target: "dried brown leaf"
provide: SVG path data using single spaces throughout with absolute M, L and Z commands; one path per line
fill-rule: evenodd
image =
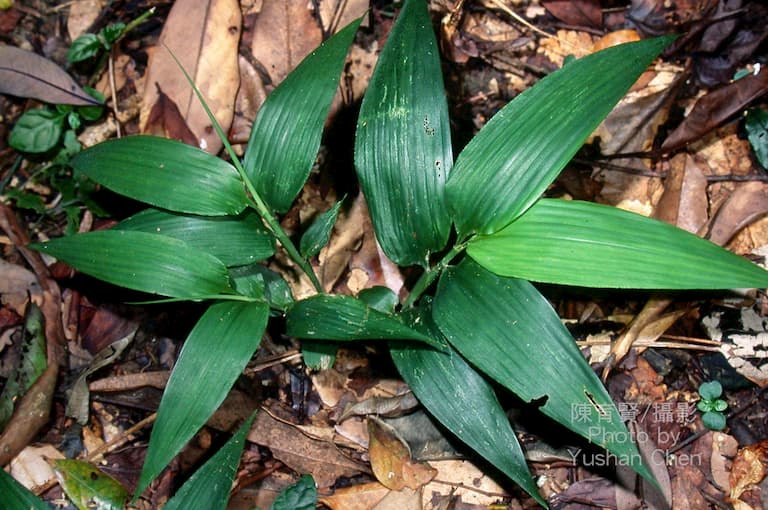
M 147 73 L 141 116 L 141 125 L 144 132 L 150 112 L 159 98 L 157 86 L 177 105 L 182 116 L 197 139 L 195 145 L 212 153 L 218 153 L 222 145 L 208 117 L 178 66 L 171 56 L 171 51 L 177 57 L 203 95 L 212 112 L 225 133 L 229 130 L 234 114 L 234 103 L 239 84 L 238 48 L 241 26 L 240 6 L 236 0 L 178 0 L 173 4 L 157 46 L 151 55 Z
M 719 208 L 711 223 L 707 237 L 711 241 L 722 246 L 726 244 L 735 234 L 745 227 L 768 213 L 768 184 L 754 181 L 741 184 Z
M 768 439 L 761 442 L 741 449 L 734 460 L 730 477 L 730 492 L 729 497 L 734 502 L 740 499 L 743 494 L 761 482 L 765 478 L 768 465 Z
M 706 224 L 708 217 L 707 180 L 705 175 L 692 157 L 686 154 L 681 154 L 671 158 L 669 174 L 664 184 L 664 191 L 654 211 L 655 218 L 673 225 L 695 234 Z
M 598 28 L 602 27 L 603 17 L 599 0 L 542 0 L 542 5 L 554 16 L 565 23 L 571 25 Z
M 334 444 L 309 438 L 297 428 L 275 418 L 266 410 L 262 410 L 257 415 L 248 437 L 249 441 L 269 448 L 275 457 L 297 472 L 312 474 L 319 488 L 331 487 L 338 477 L 350 477 L 368 471 L 366 466 L 345 456 Z
M 361 484 L 334 490 L 330 495 L 320 495 L 318 502 L 323 504 L 334 510 L 372 510 L 391 490 L 377 482 L 370 482 L 372 483 Z
M 0 93 L 35 99 L 52 104 L 89 105 L 96 105 L 100 104 L 79 87 L 77 83 L 62 69 L 53 62 L 35 53 L 11 46 L 0 46 Z
M 662 151 L 672 151 L 698 139 L 730 118 L 740 112 L 753 101 L 768 91 L 768 72 L 763 70 L 757 74 L 752 74 L 704 95 L 696 103 L 691 111 L 683 121 L 665 140 L 662 145 Z
M 198 146 L 198 141 L 195 135 L 190 129 L 187 123 L 175 102 L 162 91 L 159 84 L 156 84 L 157 90 L 157 99 L 150 111 L 143 130 L 144 133 L 176 140 L 194 146 Z
M 379 482 L 394 491 L 399 491 L 407 487 L 413 490 L 418 489 L 436 477 L 437 471 L 425 463 L 413 462 L 408 445 L 398 436 L 394 428 L 373 417 L 368 417 L 369 443 L 369 453 L 373 472 Z

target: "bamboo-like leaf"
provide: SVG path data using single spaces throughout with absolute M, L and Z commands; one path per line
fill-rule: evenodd
M 215 303 L 204 313 L 186 340 L 162 397 L 136 493 L 137 497 L 197 432 L 220 405 L 258 346 L 267 323 L 269 308 L 265 302 L 227 302 Z
M 198 250 L 177 239 L 143 232 L 107 230 L 54 239 L 47 242 L 29 245 L 34 249 L 52 256 L 70 265 L 80 271 L 110 283 L 132 289 L 155 294 L 188 299 L 227 292 L 231 292 L 227 270 L 223 263 L 212 255 Z
M 512 479 L 544 506 L 545 504 L 529 471 L 521 447 L 505 413 L 490 385 L 459 354 L 449 347 L 432 319 L 429 309 L 425 307 L 411 314 L 409 324 L 445 345 L 442 353 L 432 349 L 390 343 L 390 349 L 393 360 L 403 378 L 425 408 L 444 426 L 471 448 Z M 467 407 L 467 402 L 471 402 L 471 411 Z
M 615 454 L 624 465 L 629 465 L 651 481 L 652 475 L 641 461 L 640 456 L 609 395 L 576 346 L 575 342 L 545 298 L 528 281 L 494 275 L 470 259 L 466 259 L 442 275 L 433 306 L 433 317 L 439 328 L 452 345 L 474 366 L 528 402 L 543 401 L 541 411 L 568 428 Z
M 203 508 L 213 510 L 219 509 L 224 510 L 227 506 L 233 481 L 237 472 L 239 461 L 245 444 L 245 440 L 256 414 L 254 412 L 223 447 L 218 451 L 197 471 L 190 477 L 173 497 L 163 506 L 164 510 L 181 510 L 193 508 Z
M 392 339 L 420 341 L 435 345 L 435 341 L 430 337 L 413 329 L 405 324 L 398 317 L 380 312 L 354 297 L 345 295 L 317 295 L 294 303 L 287 313 L 287 334 L 294 337 L 324 340 Z
M 518 96 L 493 117 L 459 155 L 446 188 L 448 205 L 459 234 L 490 234 L 506 226 L 535 202 L 598 125 L 651 61 L 673 38 L 666 37 L 618 45 L 567 64 Z
M 358 19 L 337 33 L 305 58 L 268 97 L 259 110 L 251 132 L 244 162 L 245 171 L 261 197 L 270 207 L 279 212 L 286 212 L 308 178 L 319 148 L 324 125 L 345 61 L 346 54 L 362 19 Z
M 448 116 L 438 50 L 426 2 L 422 0 L 407 0 L 404 5 L 383 49 L 361 106 L 356 135 L 355 166 L 371 215 L 378 240 L 389 258 L 401 265 L 425 264 L 429 253 L 444 248 L 450 228 L 450 221 L 444 198 L 444 187 L 453 163 Z
M 228 266 L 237 266 L 251 264 L 269 258 L 275 251 L 274 237 L 267 231 L 257 214 L 251 211 L 246 212 L 237 217 L 215 217 L 190 215 L 149 208 L 123 221 L 116 226 L 117 229 L 154 233 L 178 239 L 185 242 L 190 246 L 212 254 Z
M 339 210 L 343 202 L 343 198 L 328 210 L 318 216 L 304 234 L 302 235 L 300 243 L 300 252 L 303 257 L 310 257 L 318 254 L 323 247 L 328 243 L 332 230 L 337 218 Z
M 177 141 L 151 136 L 132 136 L 101 143 L 77 154 L 70 161 L 72 167 L 113 191 L 148 204 L 178 212 L 215 216 L 238 214 L 246 207 L 247 201 L 243 183 L 232 165 L 208 153 Z
M 7 510 L 50 510 L 48 504 L 38 497 L 17 481 L 8 473 L 4 470 L 0 468 L 0 494 L 3 494 L 3 504 L 6 505 Z
M 668 224 L 608 206 L 584 202 L 542 199 L 506 228 L 489 236 L 478 236 L 469 243 L 468 252 L 478 263 L 496 274 L 544 282 L 596 287 L 663 289 L 713 289 L 751 287 L 768 288 L 768 271 L 710 242 Z
M 318 496 L 317 489 L 315 482 L 311 475 L 304 475 L 299 480 L 282 491 L 277 497 L 270 508 L 270 510 L 312 510 L 316 508 Z

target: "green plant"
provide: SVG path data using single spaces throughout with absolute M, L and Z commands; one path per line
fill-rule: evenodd
M 744 259 L 672 226 L 605 206 L 541 198 L 541 194 L 644 69 L 672 39 L 662 38 L 621 45 L 571 62 L 516 98 L 496 115 L 461 152 L 454 164 L 437 46 L 424 0 L 406 0 L 383 50 L 361 108 L 355 144 L 355 165 L 381 248 L 396 264 L 422 266 L 422 273 L 402 305 L 389 289 L 368 290 L 357 297 L 325 294 L 310 265 L 280 226 L 276 215 L 287 211 L 306 181 L 318 150 L 325 117 L 358 22 L 351 24 L 317 49 L 272 93 L 258 113 L 242 163 L 226 143 L 232 163 L 174 141 L 140 136 L 105 142 L 75 155 L 72 165 L 109 189 L 154 206 L 111 230 L 66 237 L 33 246 L 107 282 L 177 300 L 209 300 L 211 304 L 187 338 L 162 399 L 136 494 L 140 494 L 214 412 L 255 350 L 271 311 L 286 314 L 287 334 L 307 340 L 304 359 L 317 360 L 329 352 L 328 341 L 386 340 L 398 370 L 427 410 L 453 434 L 544 504 L 530 475 L 519 443 L 487 377 L 528 402 L 538 402 L 543 413 L 609 451 L 652 480 L 608 395 L 548 302 L 529 280 L 569 285 L 651 289 L 707 289 L 768 286 L 768 273 Z M 317 289 L 317 295 L 294 302 L 280 277 L 257 263 L 272 255 L 277 240 Z M 332 225 L 331 212 L 302 244 L 303 254 L 312 254 Z
M 724 429 L 726 425 L 726 418 L 723 412 L 727 409 L 728 405 L 726 401 L 720 398 L 722 394 L 722 385 L 717 381 L 703 382 L 699 387 L 698 392 L 701 398 L 697 404 L 697 408 L 702 412 L 702 421 L 705 427 L 711 430 L 719 431 Z

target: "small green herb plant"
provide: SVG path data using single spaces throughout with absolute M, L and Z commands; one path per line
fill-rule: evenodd
M 340 342 L 362 340 L 386 341 L 396 366 L 425 408 L 464 444 L 499 469 L 543 504 L 515 435 L 490 380 L 528 402 L 536 402 L 543 414 L 616 455 L 646 478 L 652 479 L 608 394 L 557 315 L 531 281 L 593 287 L 653 289 L 720 289 L 768 286 L 768 272 L 742 258 L 672 226 L 606 206 L 583 202 L 541 198 L 543 192 L 651 61 L 672 39 L 668 37 L 623 44 L 568 63 L 504 106 L 454 159 L 438 50 L 425 0 L 406 0 L 383 49 L 361 107 L 355 142 L 355 166 L 381 248 L 397 265 L 421 267 L 421 275 L 402 302 L 389 289 L 377 288 L 352 296 L 325 293 L 307 258 L 327 239 L 335 212 L 323 217 L 321 227 L 309 229 L 299 251 L 279 225 L 279 216 L 288 210 L 305 183 L 314 162 L 326 116 L 359 21 L 343 29 L 306 58 L 269 97 L 257 115 L 243 161 L 226 145 L 232 163 L 174 141 L 140 135 L 104 142 L 74 156 L 72 166 L 109 189 L 152 206 L 111 229 L 51 240 L 33 247 L 107 282 L 177 300 L 204 300 L 210 304 L 186 340 L 163 395 L 136 493 L 140 495 L 215 411 L 258 346 L 271 314 L 285 314 L 288 335 L 305 340 L 304 357 L 311 365 Z M 318 294 L 294 301 L 284 279 L 260 263 L 273 255 L 277 240 L 310 280 Z
M 702 412 L 702 421 L 705 427 L 711 430 L 719 431 L 724 429 L 726 425 L 726 417 L 724 413 L 728 406 L 727 402 L 721 398 L 723 389 L 721 384 L 717 381 L 703 382 L 697 390 L 701 399 L 697 404 L 697 408 Z

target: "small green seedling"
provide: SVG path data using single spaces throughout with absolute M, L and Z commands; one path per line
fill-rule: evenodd
M 728 405 L 726 401 L 720 398 L 722 394 L 722 385 L 717 381 L 709 381 L 701 384 L 698 390 L 701 399 L 697 404 L 697 408 L 703 413 L 702 417 L 702 421 L 705 427 L 711 430 L 719 431 L 724 429 L 726 425 L 726 417 L 723 412 L 727 409 Z

